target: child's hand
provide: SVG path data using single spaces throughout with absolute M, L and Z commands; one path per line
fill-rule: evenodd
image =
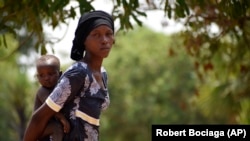
M 70 124 L 69 123 L 66 119 L 62 119 L 60 120 L 63 126 L 63 129 L 64 133 L 69 133 L 70 129 Z

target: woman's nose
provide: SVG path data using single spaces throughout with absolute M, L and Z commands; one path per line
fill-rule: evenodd
M 108 41 L 108 37 L 104 35 L 104 36 L 101 37 L 102 44 L 103 43 L 107 43 Z

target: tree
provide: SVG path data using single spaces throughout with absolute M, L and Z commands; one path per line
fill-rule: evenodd
M 20 53 L 16 53 L 10 57 L 5 61 L 0 63 L 0 69 L 1 73 L 0 75 L 1 79 L 0 84 L 0 102 L 1 100 L 0 109 L 1 114 L 0 121 L 0 140 L 9 141 L 15 140 L 20 141 L 22 140 L 24 132 L 32 110 L 33 102 L 30 101 L 33 101 L 35 90 L 35 86 L 30 80 L 27 72 L 27 68 L 22 65 L 19 59 L 20 57 Z M 0 55 L 4 56 L 10 52 L 15 49 L 18 43 L 11 35 L 6 35 L 6 39 L 7 41 L 11 40 L 8 45 L 8 49 L 0 50 Z

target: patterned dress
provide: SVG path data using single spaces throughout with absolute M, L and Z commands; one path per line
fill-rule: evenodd
M 107 86 L 107 75 L 106 71 L 103 67 L 101 68 L 102 78 L 105 88 L 105 89 L 101 88 L 101 87 L 95 79 L 92 73 L 85 62 L 76 62 L 64 72 L 59 81 L 57 85 L 46 101 L 47 105 L 53 110 L 57 112 L 61 111 L 70 122 L 71 126 L 70 133 L 66 134 L 63 141 L 99 141 L 99 121 L 100 115 L 102 110 L 105 110 L 108 106 L 110 102 L 109 97 Z

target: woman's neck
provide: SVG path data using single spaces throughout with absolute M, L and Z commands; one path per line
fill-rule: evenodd
M 103 59 L 98 59 L 94 58 L 96 59 L 92 59 L 90 58 L 85 56 L 82 60 L 84 62 L 88 65 L 93 72 L 100 72 L 101 70 Z

